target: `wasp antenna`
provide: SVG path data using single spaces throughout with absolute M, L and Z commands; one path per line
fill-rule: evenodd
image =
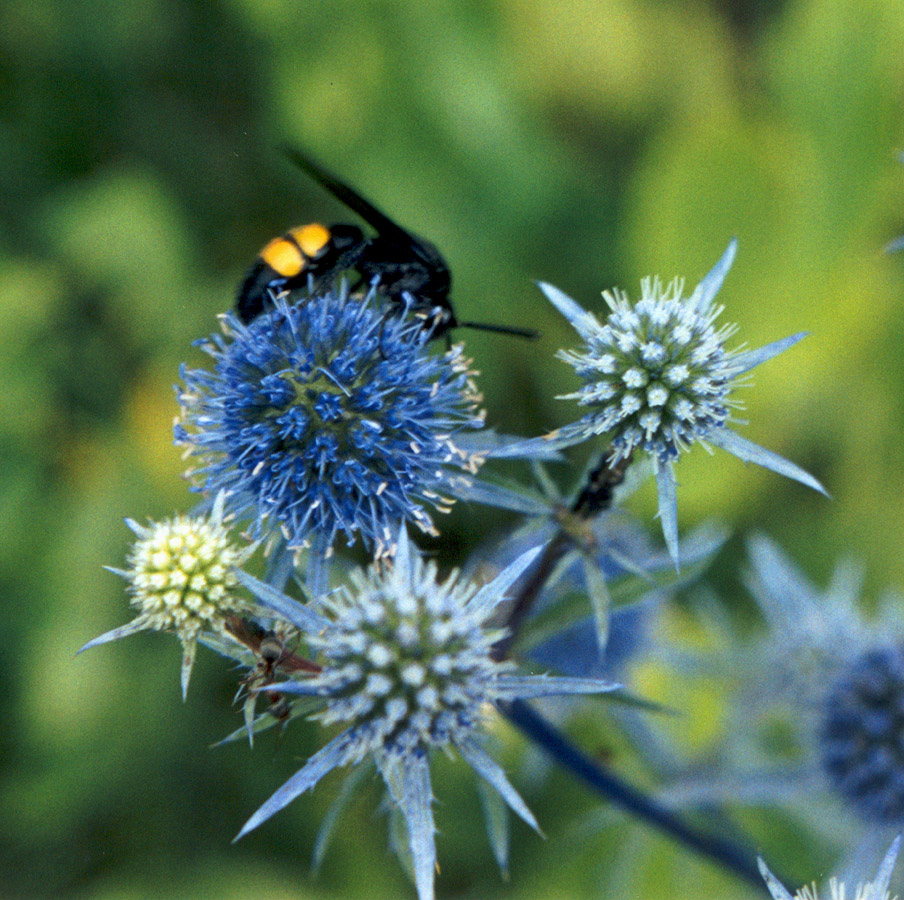
M 456 327 L 466 327 L 471 329 L 504 334 L 524 338 L 530 340 L 536 340 L 540 338 L 540 333 L 532 329 L 525 329 L 516 327 L 475 322 L 459 322 Z

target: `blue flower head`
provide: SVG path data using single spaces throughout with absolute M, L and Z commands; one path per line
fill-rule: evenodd
M 871 820 L 904 823 L 904 643 L 868 649 L 848 664 L 833 680 L 826 697 L 818 736 L 823 767 L 835 788 Z
M 773 542 L 759 535 L 748 542 L 751 567 L 747 582 L 769 628 L 754 639 L 738 642 L 731 628 L 710 616 L 717 629 L 711 640 L 722 662 L 714 669 L 711 651 L 699 666 L 727 689 L 727 716 L 719 768 L 696 766 L 664 792 L 666 797 L 683 802 L 747 802 L 785 807 L 804 817 L 813 830 L 852 848 L 853 870 L 845 873 L 863 880 L 859 864 L 866 851 L 863 835 L 872 841 L 889 843 L 904 821 L 904 621 L 900 596 L 891 592 L 880 598 L 873 616 L 865 616 L 861 606 L 862 569 L 850 563 L 839 564 L 827 588 L 819 590 Z
M 230 313 L 222 317 L 225 336 L 215 335 L 199 344 L 214 359 L 214 370 L 182 368 L 181 418 L 176 427 L 176 442 L 201 463 L 193 473 L 201 491 L 227 491 L 229 505 L 240 519 L 253 521 L 252 537 L 266 536 L 269 529 L 281 528 L 290 550 L 312 545 L 323 557 L 339 532 L 351 543 L 359 536 L 379 554 L 388 549 L 400 521 L 411 521 L 425 532 L 436 533 L 431 513 L 448 511 L 457 480 L 477 469 L 483 457 L 457 443 L 460 433 L 482 427 L 484 418 L 473 374 L 459 344 L 442 355 L 431 347 L 429 333 L 413 318 L 386 314 L 372 293 L 363 300 L 349 296 L 345 286 L 291 305 L 278 298 L 273 309 L 246 326 Z
M 240 833 L 242 837 L 310 788 L 333 768 L 372 760 L 386 783 L 391 803 L 404 816 L 419 900 L 432 899 L 436 858 L 429 759 L 433 750 L 456 750 L 523 820 L 536 829 L 536 821 L 501 769 L 481 745 L 480 728 L 488 704 L 542 696 L 613 691 L 618 685 L 599 679 L 520 675 L 511 662 L 496 661 L 491 650 L 503 632 L 487 624 L 508 589 L 538 555 L 540 548 L 529 550 L 482 587 L 455 574 L 438 583 L 435 563 L 423 561 L 410 546 L 404 527 L 398 533 L 395 560 L 353 574 L 351 583 L 326 596 L 316 612 L 241 572 L 239 577 L 263 605 L 301 629 L 322 668 L 319 674 L 282 681 L 272 687 L 284 693 L 320 699 L 321 707 L 314 715 L 325 725 L 342 727 L 342 731 L 321 749 L 252 816 Z
M 687 298 L 680 278 L 664 286 L 659 279 L 643 279 L 641 298 L 635 305 L 618 289 L 603 294 L 611 312 L 603 323 L 550 284 L 539 285 L 547 297 L 575 328 L 585 344 L 579 349 L 559 352 L 559 357 L 573 366 L 585 383 L 579 390 L 559 399 L 574 399 L 588 411 L 580 420 L 548 434 L 545 439 L 560 448 L 605 434 L 611 439 L 613 465 L 641 450 L 652 458 L 658 487 L 659 509 L 666 541 L 672 556 L 677 560 L 677 505 L 673 461 L 696 441 L 717 445 L 745 461 L 752 461 L 824 492 L 818 481 L 794 464 L 740 437 L 726 426 L 732 421 L 731 410 L 741 405 L 732 395 L 744 374 L 798 342 L 805 335 L 801 333 L 753 351 L 740 352 L 727 349 L 725 343 L 736 331 L 735 325 L 717 327 L 716 320 L 724 308 L 712 303 L 734 259 L 736 244 L 733 240 L 720 261 Z

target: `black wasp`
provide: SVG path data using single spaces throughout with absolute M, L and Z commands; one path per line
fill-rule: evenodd
M 273 294 L 305 287 L 311 277 L 315 283 L 343 271 L 354 270 L 361 276 L 357 286 L 376 283 L 378 291 L 403 308 L 423 319 L 435 339 L 458 327 L 466 327 L 534 339 L 539 335 L 530 329 L 457 320 L 450 298 L 451 273 L 436 247 L 431 243 L 403 229 L 351 188 L 297 150 L 286 147 L 285 152 L 291 161 L 372 227 L 377 233 L 369 237 L 356 225 L 338 224 L 327 227 L 316 223 L 299 226 L 272 240 L 261 251 L 239 289 L 236 308 L 239 318 L 246 324 L 255 319 L 271 301 Z

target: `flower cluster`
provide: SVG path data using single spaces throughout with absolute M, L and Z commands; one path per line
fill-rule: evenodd
M 691 298 L 683 298 L 683 282 L 676 278 L 665 287 L 658 278 L 641 281 L 641 298 L 635 305 L 618 288 L 602 294 L 611 311 L 604 324 L 574 306 L 559 291 L 545 285 L 546 295 L 573 324 L 587 344 L 578 351 L 559 351 L 559 358 L 573 366 L 586 385 L 576 392 L 564 395 L 559 399 L 574 399 L 589 410 L 580 425 L 592 434 L 612 433 L 616 459 L 628 457 L 639 447 L 664 464 L 712 430 L 722 428 L 729 419 L 733 383 L 739 371 L 724 343 L 737 329 L 731 324 L 717 330 L 713 324 L 723 309 L 712 305 L 700 289 Z M 730 258 L 721 263 L 727 269 Z
M 722 657 L 716 671 L 730 698 L 724 726 L 725 737 L 707 766 L 699 760 L 682 765 L 675 761 L 673 777 L 661 797 L 672 805 L 745 803 L 790 808 L 814 831 L 851 848 L 850 874 L 863 878 L 859 865 L 868 846 L 863 836 L 890 841 L 904 820 L 904 756 L 901 751 L 904 698 L 904 621 L 900 617 L 901 596 L 889 593 L 882 597 L 873 616 L 867 618 L 861 610 L 861 569 L 851 563 L 840 563 L 827 589 L 819 590 L 771 540 L 758 535 L 747 542 L 751 565 L 746 582 L 768 625 L 766 632 L 748 641 L 739 641 L 733 629 L 710 618 L 708 624 Z M 714 653 L 698 657 L 694 671 L 714 672 Z
M 199 642 L 240 664 L 245 726 L 227 739 L 306 716 L 330 730 L 330 738 L 247 820 L 238 837 L 256 828 L 337 768 L 349 768 L 348 780 L 318 839 L 316 858 L 362 771 L 378 771 L 386 787 L 396 851 L 411 868 L 420 900 L 433 900 L 436 864 L 431 759 L 437 751 L 460 755 L 481 779 L 488 832 L 499 865 L 507 866 L 507 807 L 536 830 L 537 821 L 487 748 L 483 725 L 496 708 L 558 759 L 580 759 L 562 736 L 542 737 L 525 702 L 548 696 L 603 694 L 645 714 L 655 705 L 616 684 L 611 674 L 648 644 L 644 633 L 669 591 L 696 578 L 724 539 L 719 530 L 700 531 L 683 544 L 685 568 L 680 572 L 674 460 L 695 443 L 713 444 L 822 491 L 820 483 L 793 464 L 730 431 L 737 387 L 751 369 L 797 343 L 801 333 L 751 352 L 726 347 L 736 328 L 716 324 L 722 309 L 713 302 L 735 256 L 735 242 L 689 297 L 680 280 L 645 279 L 636 305 L 617 289 L 604 294 L 610 312 L 603 322 L 548 284 L 541 289 L 578 331 L 584 346 L 558 355 L 575 368 L 584 385 L 564 398 L 578 401 L 582 417 L 542 437 L 515 439 L 486 430 L 476 376 L 460 345 L 441 345 L 422 314 L 425 298 L 382 290 L 378 277 L 363 291 L 329 276 L 261 302 L 258 315 L 223 315 L 221 332 L 197 343 L 212 361 L 210 368 L 182 368 L 175 439 L 193 468 L 188 473 L 203 498 L 195 515 L 135 529 L 138 539 L 123 571 L 138 617 L 84 645 L 88 648 L 144 629 L 174 632 L 183 644 L 183 694 Z M 904 811 L 904 772 L 899 779 L 901 717 L 885 715 L 904 695 L 900 641 L 822 669 L 836 677 L 822 701 L 821 765 L 840 793 L 887 820 Z M 436 518 L 458 500 L 486 503 L 532 517 L 501 543 L 499 553 L 446 575 L 413 544 L 409 531 L 441 537 Z M 655 474 L 666 549 L 615 507 L 649 474 Z M 588 439 L 601 442 L 577 490 L 559 491 L 539 462 L 561 458 L 561 449 Z M 542 494 L 487 471 L 490 458 L 530 460 Z M 360 568 L 343 559 L 339 539 L 368 553 L 369 564 Z M 241 570 L 259 546 L 267 560 L 262 579 Z M 238 544 L 229 537 L 225 523 L 234 519 L 247 527 Z M 795 628 L 811 620 L 797 610 Z M 586 777 L 588 763 L 570 763 Z M 670 824 L 679 837 L 689 828 Z
M 719 262 L 687 298 L 680 278 L 665 287 L 659 279 L 644 279 L 641 299 L 633 306 L 623 291 L 604 292 L 610 312 L 604 324 L 552 285 L 540 284 L 548 299 L 571 323 L 585 343 L 581 350 L 561 351 L 559 357 L 573 366 L 585 383 L 582 388 L 559 399 L 574 399 L 589 410 L 580 420 L 549 433 L 544 440 L 559 448 L 609 434 L 615 463 L 641 450 L 653 459 L 658 490 L 660 515 L 666 542 L 677 563 L 678 555 L 676 484 L 672 461 L 696 442 L 718 446 L 742 460 L 753 462 L 826 493 L 818 481 L 794 464 L 730 431 L 731 409 L 741 405 L 732 395 L 742 376 L 805 338 L 802 332 L 752 351 L 728 351 L 724 342 L 736 332 L 735 326 L 714 327 L 723 307 L 712 304 L 734 260 L 736 244 L 733 240 Z

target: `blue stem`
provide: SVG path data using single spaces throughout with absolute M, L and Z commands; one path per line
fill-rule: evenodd
M 708 857 L 747 882 L 763 887 L 763 880 L 753 860 L 753 854 L 731 842 L 695 829 L 671 811 L 657 803 L 639 790 L 605 769 L 578 749 L 557 729 L 523 701 L 514 701 L 501 708 L 506 717 L 560 765 L 582 780 L 599 794 L 637 818 L 666 834 L 701 855 Z

